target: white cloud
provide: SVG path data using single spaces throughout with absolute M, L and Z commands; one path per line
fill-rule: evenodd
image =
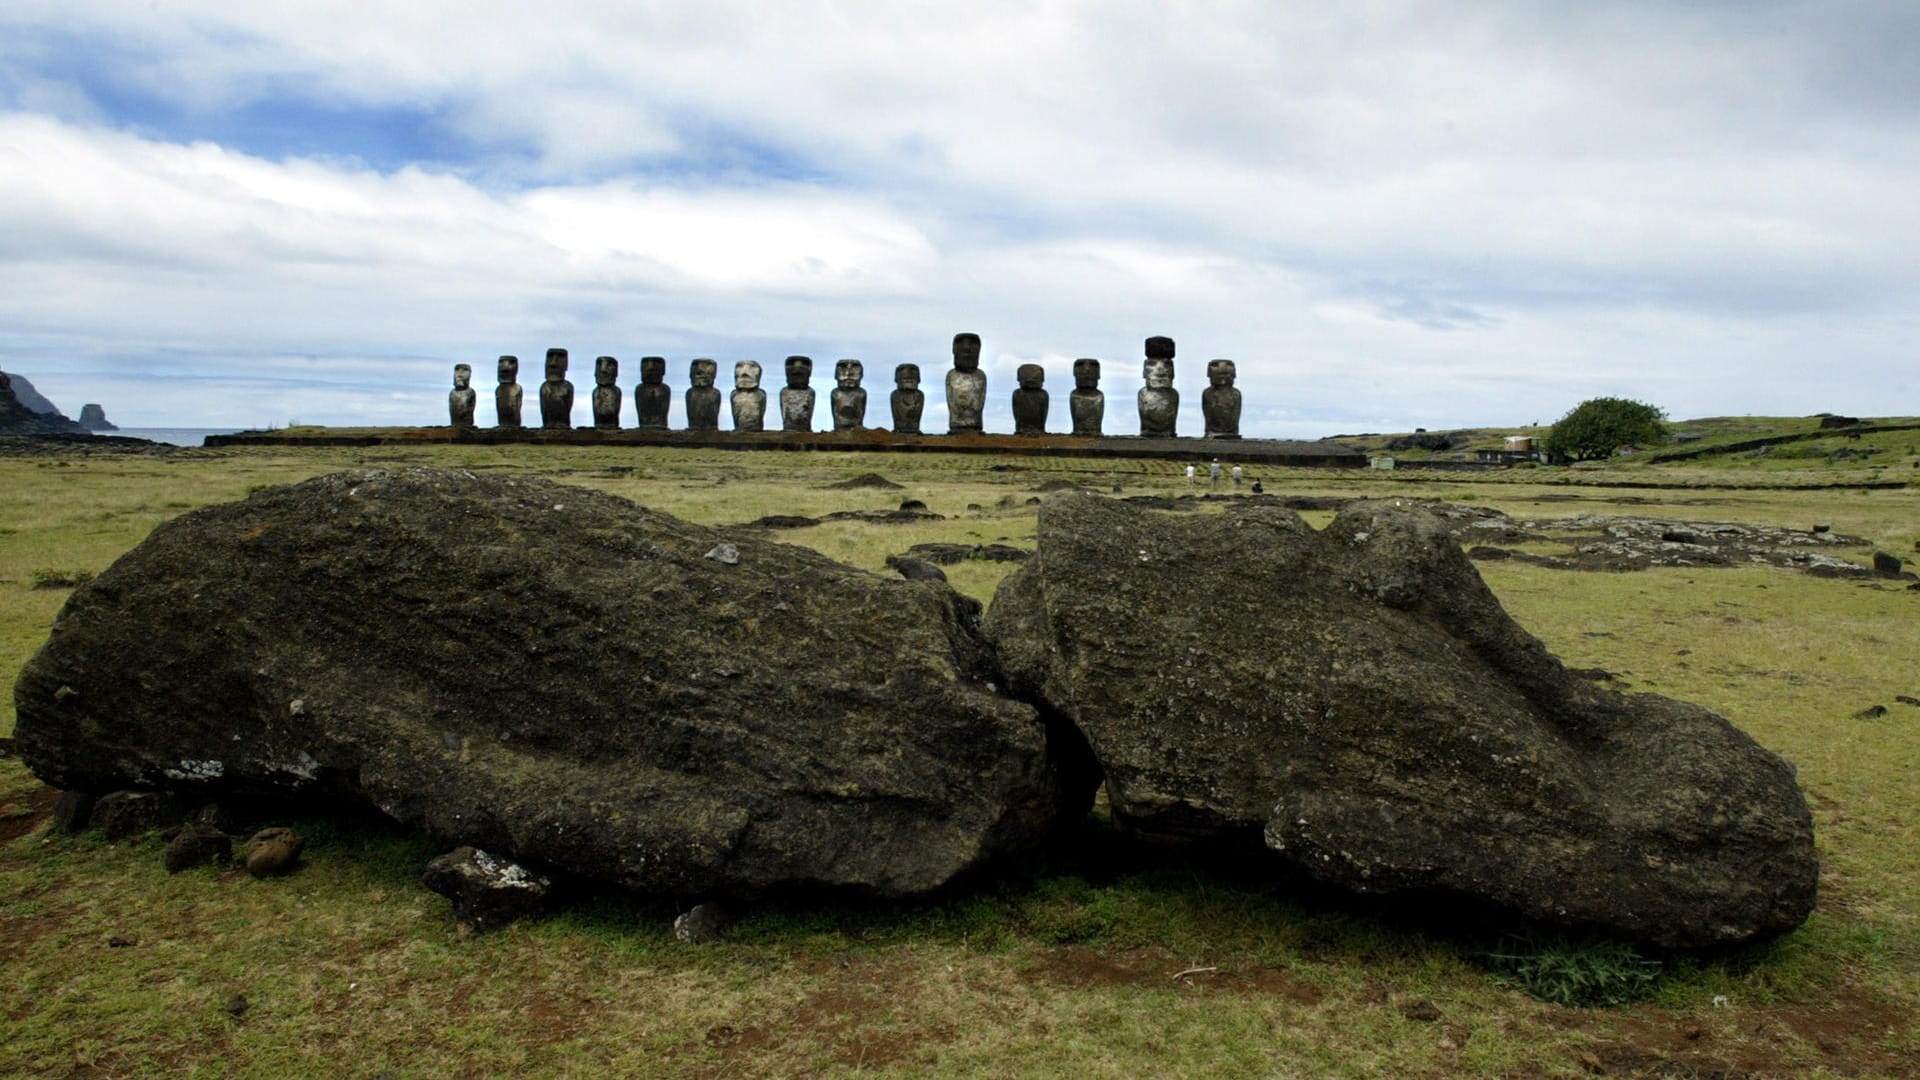
M 1298 435 L 1333 417 L 1401 427 L 1550 418 L 1582 394 L 1619 390 L 1684 411 L 1885 411 L 1911 363 L 1920 212 L 1907 190 L 1920 168 L 1920 121 L 1910 108 L 1920 24 L 1906 4 L 1849 5 L 1840 14 L 1778 6 L 1380 4 L 1319 9 L 1251 2 L 1185 7 L 1124 3 L 383 5 L 377 18 L 333 5 L 15 1 L 0 16 L 10 113 L 0 114 L 0 314 L 9 366 L 49 357 L 78 373 L 178 362 L 300 381 L 284 356 L 378 357 L 362 399 L 345 387 L 305 419 L 352 420 L 424 402 L 435 419 L 447 364 L 557 343 L 599 353 L 687 356 L 861 355 L 876 374 L 912 358 L 936 379 L 953 329 L 981 331 L 990 357 L 1045 357 L 1056 396 L 1071 386 L 1052 358 L 1106 359 L 1110 425 L 1135 384 L 1142 336 L 1176 336 L 1193 431 L 1206 357 L 1239 359 L 1250 424 Z M 326 160 L 169 136 L 165 119 L 128 120 L 97 91 L 101 85 L 201 118 L 283 106 L 402 111 L 447 140 L 441 157 L 368 168 L 350 143 Z M 1005 424 L 1012 368 L 997 364 L 988 422 Z

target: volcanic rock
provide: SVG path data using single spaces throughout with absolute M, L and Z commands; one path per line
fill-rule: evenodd
M 185 812 L 179 801 L 169 793 L 152 791 L 116 790 L 99 798 L 93 806 L 88 821 L 89 827 L 101 831 L 108 840 L 121 839 L 177 822 Z M 105 784 L 99 786 L 112 787 L 117 785 Z
M 67 434 L 84 432 L 80 425 L 54 410 L 42 412 L 31 407 L 15 389 L 15 377 L 0 371 L 0 434 L 8 435 Z M 20 390 L 31 392 L 31 387 L 24 378 L 19 378 Z
M 1623 696 L 1571 673 L 1509 618 L 1439 521 L 1421 510 L 1384 503 L 1351 504 L 1321 533 L 1280 507 L 1234 506 L 1217 516 L 1167 517 L 1088 495 L 1055 497 L 1039 512 L 1038 553 L 1002 582 L 985 622 L 1011 687 L 1077 724 L 1105 771 L 1115 821 L 1151 838 L 1260 841 L 1320 880 L 1362 891 L 1437 889 L 1472 895 L 1547 921 L 1596 925 L 1663 946 L 1704 946 L 1789 930 L 1812 911 L 1817 875 L 1810 814 L 1789 765 L 1707 709 L 1650 695 Z
M 287 827 L 270 827 L 257 832 L 243 844 L 243 862 L 248 872 L 256 879 L 282 875 L 292 872 L 304 847 L 305 839 Z
M 119 428 L 107 419 L 103 406 L 96 403 L 88 403 L 83 406 L 77 422 L 79 426 L 89 431 L 115 431 Z
M 169 842 L 164 858 L 164 866 L 170 874 L 202 865 L 225 865 L 232 860 L 232 842 L 228 835 L 216 828 L 196 823 L 183 829 Z
M 335 474 L 179 516 L 71 597 L 47 642 L 16 682 L 17 746 L 22 762 L 59 787 L 104 790 L 139 782 L 208 798 L 301 794 L 367 801 L 402 822 L 510 859 L 637 889 L 720 898 L 802 883 L 892 896 L 923 893 L 996 856 L 1036 845 L 1062 808 L 1090 801 L 1090 783 L 1063 796 L 1037 711 L 992 690 L 986 654 L 962 597 L 943 584 L 871 574 L 751 533 L 694 526 L 602 493 L 541 480 L 413 469 Z M 703 557 L 731 543 L 737 564 Z
M 550 890 L 551 882 L 515 863 L 497 858 L 471 846 L 462 846 L 431 861 L 423 874 L 422 884 L 430 890 L 451 900 L 457 919 L 477 929 L 494 928 L 538 914 Z

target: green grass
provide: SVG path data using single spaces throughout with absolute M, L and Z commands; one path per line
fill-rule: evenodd
M 1605 667 L 1630 687 L 1706 703 L 1794 762 L 1815 814 L 1823 871 L 1821 906 L 1805 926 L 1780 940 L 1721 955 L 1647 956 L 1601 941 L 1534 931 L 1526 942 L 1418 907 L 1344 900 L 1253 867 L 1136 851 L 1098 818 L 1040 867 L 918 904 L 866 905 L 792 901 L 749 910 L 722 943 L 694 948 L 672 940 L 670 901 L 609 894 L 582 896 L 552 918 L 469 939 L 457 933 L 447 904 L 417 884 L 432 845 L 361 822 L 294 821 L 311 841 L 300 873 L 266 882 L 229 870 L 164 874 L 159 839 L 50 838 L 34 828 L 0 844 L 0 1075 L 791 1076 L 1582 1076 L 1601 1071 L 1896 1076 L 1920 1070 L 1920 710 L 1893 700 L 1920 690 L 1920 595 L 1892 582 L 1842 582 L 1768 568 L 1588 574 L 1493 562 L 1480 569 L 1514 616 L 1572 665 Z M 36 576 L 96 574 L 163 520 L 193 508 L 339 468 L 421 463 L 550 475 L 708 524 L 925 502 L 945 520 L 901 525 L 834 523 L 773 534 L 872 570 L 917 542 L 1033 544 L 1032 495 L 1056 480 L 1127 494 L 1187 492 L 1178 464 L 919 455 L 729 454 L 720 451 L 424 446 L 191 452 L 161 458 L 0 456 L 0 733 L 12 732 L 11 683 L 69 593 Z M 1920 529 L 1920 494 L 1825 486 L 1874 474 L 1857 459 L 1764 459 L 1434 475 L 1274 471 L 1262 476 L 1274 493 L 1448 499 L 1531 517 L 1608 513 L 1833 527 L 1910 558 Z M 50 796 L 14 759 L 0 757 L 0 830 L 37 823 Z M 966 562 L 946 569 L 958 588 L 986 600 L 1012 564 Z M 834 490 L 828 485 L 871 471 L 902 485 L 898 491 Z M 1892 710 L 1878 721 L 1851 719 L 1871 703 Z M 1728 420 L 1711 437 L 1753 437 Z

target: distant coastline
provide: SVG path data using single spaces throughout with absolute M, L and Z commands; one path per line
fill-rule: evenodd
M 230 434 L 245 430 L 228 427 L 141 427 L 121 426 L 118 430 L 110 433 L 119 437 L 145 439 L 153 442 L 179 446 L 199 447 L 208 435 Z

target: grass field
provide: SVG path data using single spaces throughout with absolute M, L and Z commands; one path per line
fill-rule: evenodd
M 448 905 L 417 882 L 435 846 L 368 821 L 295 821 L 309 839 L 305 868 L 287 879 L 256 881 L 237 871 L 164 872 L 159 839 L 50 838 L 41 827 L 53 796 L 11 758 L 0 758 L 0 1075 L 693 1076 L 1902 1076 L 1920 1074 L 1920 714 L 1897 696 L 1920 698 L 1920 593 L 1892 581 L 1826 579 L 1770 567 L 1583 573 L 1508 562 L 1482 564 L 1482 574 L 1518 620 L 1572 665 L 1605 668 L 1630 687 L 1708 704 L 1794 763 L 1814 811 L 1823 869 L 1820 907 L 1805 927 L 1775 942 L 1719 956 L 1656 956 L 1569 934 L 1506 935 L 1485 920 L 1339 898 L 1260 867 L 1216 865 L 1135 850 L 1096 817 L 1037 874 L 914 905 L 778 904 L 747 912 L 723 942 L 699 947 L 673 941 L 670 908 L 644 897 L 585 894 L 551 918 L 476 937 L 457 932 Z M 706 524 L 925 502 L 945 519 L 902 526 L 837 521 L 777 536 L 872 570 L 917 542 L 1033 544 L 1034 499 L 1061 482 L 1128 494 L 1188 492 L 1177 462 L 614 449 L 411 447 L 0 456 L 0 735 L 12 732 L 12 682 L 77 580 L 102 570 L 161 521 L 191 508 L 337 469 L 419 463 L 529 472 L 600 489 Z M 1863 486 L 1913 478 L 1920 432 L 1863 437 L 1874 453 L 1787 455 L 1825 440 L 1790 443 L 1764 456 L 1477 473 L 1279 471 L 1261 476 L 1272 493 L 1442 498 L 1539 518 L 1604 513 L 1831 528 L 1871 541 L 1845 554 L 1864 564 L 1875 548 L 1913 559 L 1920 534 L 1920 489 Z M 1009 564 L 970 561 L 948 569 L 955 586 L 985 601 Z M 901 490 L 831 488 L 863 472 L 883 475 Z

